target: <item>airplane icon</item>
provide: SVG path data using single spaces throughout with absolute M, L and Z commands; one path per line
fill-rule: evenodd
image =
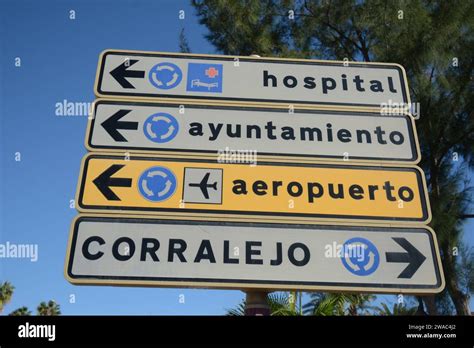
M 201 190 L 203 194 L 206 199 L 209 199 L 209 195 L 208 188 L 212 188 L 217 191 L 217 181 L 211 184 L 208 183 L 211 172 L 207 172 L 200 183 L 190 183 L 189 186 L 192 187 L 199 187 Z

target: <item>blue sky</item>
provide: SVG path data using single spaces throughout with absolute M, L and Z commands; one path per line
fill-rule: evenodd
M 205 28 L 200 26 L 188 1 L 104 0 L 100 1 L 88 0 L 0 1 L 0 89 L 0 243 L 39 244 L 39 259 L 36 263 L 25 259 L 0 259 L 0 281 L 9 280 L 16 288 L 13 300 L 4 311 L 7 313 L 23 305 L 33 309 L 42 301 L 53 299 L 60 303 L 63 314 L 223 314 L 225 309 L 235 306 L 245 295 L 239 291 L 73 286 L 63 278 L 63 267 L 70 222 L 77 213 L 70 205 L 70 200 L 74 198 L 80 162 L 86 151 L 83 145 L 87 120 L 86 116 L 57 116 L 55 104 L 65 99 L 71 102 L 90 102 L 94 101 L 93 86 L 99 52 L 108 48 L 177 52 L 179 31 L 184 27 L 192 51 L 196 53 L 217 53 L 204 37 Z M 474 231 L 474 221 L 466 225 L 466 231 Z M 185 20 L 178 19 L 180 9 L 185 11 Z M 14 66 L 16 57 L 21 58 L 21 67 Z M 21 153 L 21 161 L 15 161 L 15 153 Z M 75 20 L 70 20 L 70 10 L 75 11 Z M 70 295 L 75 295 L 75 303 L 70 303 Z M 472 233 L 467 242 L 474 245 Z M 184 295 L 184 303 L 180 303 L 180 295 Z

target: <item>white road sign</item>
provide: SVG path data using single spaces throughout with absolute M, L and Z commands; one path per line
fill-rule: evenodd
M 96 79 L 95 92 L 98 97 L 108 96 L 133 98 L 188 99 L 197 101 L 210 100 L 234 103 L 273 103 L 303 105 L 317 105 L 332 108 L 375 108 L 386 107 L 407 108 L 410 101 L 405 71 L 400 65 L 388 63 L 372 63 L 245 57 L 111 50 L 106 50 L 100 56 Z
M 226 105 L 208 105 L 165 103 L 152 103 L 106 100 L 96 100 L 86 138 L 86 147 L 92 151 L 103 150 L 107 151 L 128 150 L 139 152 L 148 152 L 190 154 L 196 156 L 225 154 L 229 152 L 253 152 L 260 158 L 270 157 L 296 161 L 316 159 L 329 159 L 341 161 L 378 161 L 408 163 L 417 163 L 419 159 L 418 141 L 413 118 L 409 115 L 389 116 L 374 112 L 299 110 L 290 111 L 284 108 L 271 108 L 241 107 Z
M 405 293 L 435 293 L 443 290 L 444 282 L 435 235 L 429 227 L 371 227 L 332 225 L 303 225 L 249 224 L 225 222 L 209 222 L 157 220 L 140 217 L 79 216 L 72 225 L 65 268 L 66 278 L 73 284 L 125 285 L 246 289 L 257 288 L 272 290 L 284 289 Z

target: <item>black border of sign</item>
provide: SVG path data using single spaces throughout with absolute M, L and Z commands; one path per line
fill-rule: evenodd
M 192 149 L 164 148 L 130 147 L 125 144 L 118 144 L 118 146 L 112 146 L 102 145 L 96 146 L 92 144 L 92 139 L 94 131 L 94 127 L 99 127 L 95 121 L 95 117 L 98 105 L 128 105 L 139 106 L 162 107 L 178 107 L 183 104 L 185 108 L 196 109 L 237 110 L 242 110 L 254 112 L 273 112 L 288 113 L 288 109 L 280 108 L 242 106 L 220 105 L 209 105 L 181 103 L 170 103 L 148 102 L 109 100 L 99 100 L 94 103 L 93 115 L 87 137 L 87 145 L 92 149 L 96 149 L 125 150 L 138 150 L 150 152 L 172 152 L 193 153 L 216 154 L 216 151 Z M 384 115 L 374 112 L 363 112 L 351 111 L 295 109 L 293 113 L 312 114 L 332 114 L 346 116 L 366 116 L 396 118 L 404 118 L 407 124 L 407 128 L 409 135 L 409 139 L 412 155 L 410 159 L 398 158 L 364 157 L 360 156 L 350 156 L 351 159 L 358 160 L 363 160 L 394 162 L 400 162 L 411 163 L 419 158 L 418 149 L 415 142 L 416 135 L 411 120 L 411 116 L 407 114 L 401 115 Z M 258 154 L 263 156 L 290 157 L 309 158 L 316 159 L 320 158 L 325 159 L 342 159 L 343 156 L 297 154 L 287 153 L 289 154 L 258 152 Z
M 301 286 L 319 286 L 336 287 L 336 286 L 352 288 L 358 287 L 363 288 L 386 288 L 409 289 L 438 289 L 442 284 L 438 264 L 438 260 L 432 233 L 427 229 L 422 226 L 418 227 L 408 227 L 404 228 L 398 227 L 373 227 L 334 225 L 293 225 L 261 223 L 255 223 L 196 221 L 178 220 L 180 221 L 145 218 L 126 218 L 90 216 L 79 216 L 74 223 L 67 268 L 67 275 L 72 279 L 120 280 L 153 281 L 194 282 L 195 283 L 231 283 L 254 284 L 277 284 Z M 157 224 L 194 225 L 233 226 L 238 226 L 254 228 L 265 228 L 320 229 L 328 229 L 336 231 L 343 230 L 348 230 L 373 232 L 377 233 L 382 231 L 412 233 L 426 233 L 429 237 L 431 254 L 436 274 L 436 285 L 392 284 L 370 284 L 348 283 L 326 282 L 311 282 L 260 280 L 224 279 L 200 278 L 145 277 L 95 276 L 74 275 L 72 272 L 73 263 L 77 240 L 79 224 L 83 221 L 113 222 L 111 223 L 124 222 L 134 223 Z
M 229 56 L 213 56 L 177 55 L 169 53 L 155 53 L 116 51 L 106 51 L 102 56 L 97 84 L 97 92 L 102 96 L 127 96 L 133 98 L 134 96 L 139 97 L 157 97 L 179 99 L 188 99 L 211 100 L 224 101 L 247 102 L 272 102 L 294 104 L 321 105 L 351 106 L 360 107 L 375 107 L 380 108 L 380 104 L 365 104 L 347 103 L 325 102 L 313 102 L 293 100 L 271 99 L 243 98 L 222 97 L 189 95 L 174 95 L 155 93 L 141 93 L 105 92 L 101 90 L 105 66 L 105 62 L 108 55 L 129 56 L 164 57 L 169 58 L 197 60 L 209 60 L 234 61 L 235 57 Z M 343 62 L 334 62 L 328 61 L 324 62 L 310 61 L 295 61 L 273 60 L 272 59 L 244 57 L 238 56 L 239 61 L 254 62 L 272 64 L 286 64 L 307 65 L 330 66 L 341 66 Z M 402 91 L 403 103 L 408 103 L 407 93 L 404 76 L 402 69 L 396 65 L 386 64 L 369 64 L 371 63 L 362 64 L 355 62 L 349 62 L 347 68 L 391 69 L 398 70 Z
M 412 172 L 416 173 L 419 192 L 423 216 L 419 218 L 400 218 L 384 216 L 385 217 L 342 215 L 289 213 L 277 212 L 258 212 L 223 210 L 178 208 L 148 207 L 108 206 L 82 205 L 83 196 L 89 161 L 92 159 L 110 159 L 123 160 L 123 156 L 111 154 L 104 154 L 92 153 L 86 157 L 81 173 L 80 184 L 78 199 L 78 205 L 83 209 L 94 209 L 106 211 L 129 211 L 130 213 L 144 211 L 169 212 L 191 213 L 212 214 L 231 214 L 250 217 L 261 216 L 271 216 L 275 215 L 282 216 L 308 218 L 331 218 L 356 220 L 393 221 L 407 221 L 422 222 L 426 221 L 429 217 L 426 198 L 426 194 L 421 176 L 421 172 L 414 167 L 388 167 L 359 165 L 349 166 L 333 164 L 302 164 L 290 163 L 268 162 L 259 162 L 259 166 L 265 165 L 278 166 L 325 168 L 346 169 L 362 169 L 372 171 L 378 170 L 387 171 Z M 220 164 L 216 161 L 199 159 L 177 158 L 143 157 L 144 156 L 130 156 L 130 160 L 138 160 L 168 162 L 188 162 L 201 163 Z M 248 164 L 242 163 L 236 163 L 231 165 L 249 166 Z

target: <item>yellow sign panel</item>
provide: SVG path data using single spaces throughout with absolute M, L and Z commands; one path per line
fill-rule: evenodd
M 279 163 L 221 163 L 214 161 L 133 156 L 129 159 L 118 155 L 90 154 L 84 158 L 80 176 L 77 201 L 79 211 L 120 213 L 125 211 L 158 216 L 162 213 L 184 216 L 197 216 L 203 219 L 223 215 L 259 221 L 311 221 L 348 219 L 362 221 L 429 222 L 431 215 L 423 173 L 416 167 L 392 167 L 322 164 L 305 164 L 291 165 Z

